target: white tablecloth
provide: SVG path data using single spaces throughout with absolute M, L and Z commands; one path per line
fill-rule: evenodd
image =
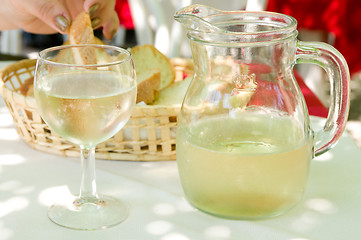
M 66 196 L 69 192 L 77 194 L 80 182 L 80 160 L 47 154 L 32 149 L 19 138 L 13 125 L 11 117 L 2 102 L 0 109 L 0 240 L 49 239 L 55 240 L 73 239 L 82 240 L 102 239 L 143 240 L 221 240 L 226 239 L 265 240 L 361 240 L 361 151 L 346 133 L 334 149 L 312 161 L 308 185 L 303 202 L 281 217 L 258 221 L 239 221 L 222 219 L 207 215 L 192 208 L 184 198 L 175 161 L 157 162 L 136 162 L 97 160 L 97 177 L 98 191 L 124 200 L 130 206 L 130 215 L 126 221 L 110 229 L 93 231 L 80 231 L 63 228 L 51 222 L 47 217 L 47 209 L 56 199 Z

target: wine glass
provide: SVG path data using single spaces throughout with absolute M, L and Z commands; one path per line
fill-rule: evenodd
M 130 53 L 126 50 L 113 46 L 97 45 L 71 45 L 49 48 L 40 52 L 37 62 L 34 81 L 34 92 L 40 115 L 52 130 L 63 138 L 79 146 L 81 154 L 82 172 L 80 194 L 73 200 L 67 203 L 56 203 L 49 208 L 48 215 L 53 222 L 64 227 L 75 229 L 90 230 L 107 228 L 118 224 L 127 218 L 129 209 L 123 202 L 113 197 L 97 195 L 95 179 L 95 148 L 97 144 L 108 139 L 117 133 L 127 122 L 135 105 L 136 97 L 136 84 L 134 66 Z

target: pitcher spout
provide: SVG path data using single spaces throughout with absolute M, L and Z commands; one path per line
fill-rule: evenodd
M 217 32 L 223 32 L 223 30 L 214 25 L 206 19 L 209 17 L 218 14 L 223 13 L 223 11 L 207 6 L 199 4 L 195 4 L 183 8 L 176 12 L 174 16 L 175 20 L 183 24 L 188 30 L 193 31 L 198 31 L 214 33 Z

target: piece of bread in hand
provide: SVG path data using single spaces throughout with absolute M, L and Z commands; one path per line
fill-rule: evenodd
M 153 102 L 157 97 L 159 93 L 159 89 L 160 79 L 161 73 L 159 69 L 150 69 L 152 70 L 148 70 L 137 73 L 136 78 L 137 76 L 137 98 L 136 103 L 143 102 L 149 104 Z
M 135 67 L 136 73 L 140 74 L 147 71 L 155 69 L 159 69 L 161 73 L 160 80 L 159 91 L 167 87 L 173 83 L 175 79 L 175 72 L 173 68 L 169 59 L 152 45 L 143 45 L 139 46 L 132 47 L 130 51 L 132 55 Z
M 91 24 L 91 20 L 89 15 L 87 12 L 83 11 L 73 20 L 69 28 L 69 42 L 71 45 L 84 44 L 94 44 L 95 42 L 94 33 Z M 95 51 L 93 48 L 73 48 L 73 52 L 74 62 L 77 64 L 87 65 L 90 64 L 97 64 L 97 59 Z

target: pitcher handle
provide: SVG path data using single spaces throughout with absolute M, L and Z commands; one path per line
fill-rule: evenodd
M 301 63 L 310 63 L 318 65 L 324 69 L 328 77 L 330 85 L 330 92 L 331 102 L 327 118 L 324 126 L 322 129 L 315 132 L 315 156 L 319 156 L 332 148 L 338 141 L 344 131 L 348 116 L 350 101 L 350 73 L 346 62 L 343 56 L 333 47 L 328 44 L 320 42 L 306 42 L 298 41 L 296 53 L 296 64 Z

